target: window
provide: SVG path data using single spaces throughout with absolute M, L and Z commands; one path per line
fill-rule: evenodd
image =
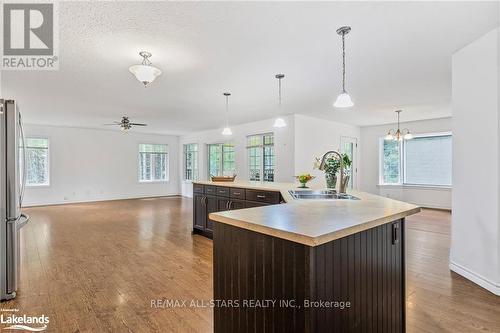
M 404 164 L 405 168 L 404 175 L 404 183 L 408 184 L 423 185 L 428 185 L 451 186 L 452 182 L 452 139 L 451 135 L 441 135 L 437 136 L 416 137 L 412 140 L 406 141 L 404 151 Z
M 432 186 L 452 186 L 452 136 L 448 133 L 444 134 L 431 134 L 415 136 L 413 140 L 405 140 L 401 142 L 395 141 L 386 141 L 381 138 L 381 165 L 380 184 L 394 184 Z
M 184 180 L 198 180 L 198 144 L 184 144 Z
M 382 184 L 396 184 L 400 183 L 400 142 L 396 141 L 388 141 L 382 139 L 382 152 L 383 156 L 382 163 L 382 171 L 383 169 L 382 178 Z
M 45 138 L 26 138 L 26 186 L 45 186 L 49 185 L 49 140 Z
M 249 169 L 249 179 L 252 181 L 264 181 L 273 182 L 274 180 L 275 157 L 274 150 L 274 137 L 272 133 L 268 134 L 247 136 L 248 167 Z
M 208 147 L 208 176 L 233 176 L 235 173 L 235 146 L 231 143 L 225 143 L 221 144 L 209 144 Z
M 163 144 L 139 144 L 139 181 L 143 182 L 164 181 L 168 181 L 168 146 Z

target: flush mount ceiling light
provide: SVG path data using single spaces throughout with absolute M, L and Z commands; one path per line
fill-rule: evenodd
M 278 128 L 282 128 L 287 126 L 286 122 L 282 117 L 281 119 L 282 109 L 282 85 L 281 80 L 286 76 L 283 74 L 276 74 L 274 77 L 278 79 L 278 117 L 275 119 L 273 127 Z
M 223 130 L 221 135 L 228 136 L 232 135 L 232 131 L 229 126 L 229 113 L 228 98 L 232 95 L 228 92 L 223 93 L 224 97 L 225 95 L 226 103 L 226 125 Z
M 150 53 L 142 50 L 139 54 L 143 59 L 142 64 L 138 65 L 133 65 L 129 67 L 129 71 L 134 74 L 137 79 L 138 80 L 143 83 L 145 87 L 146 87 L 158 77 L 163 72 L 158 68 L 153 66 L 149 58 L 153 55 Z
M 338 96 L 334 104 L 334 107 L 339 108 L 346 108 L 351 107 L 354 105 L 349 94 L 347 92 L 345 88 L 345 35 L 349 33 L 352 29 L 348 26 L 344 26 L 337 29 L 336 33 L 342 37 L 342 88 L 341 92 Z
M 402 130 L 400 130 L 400 114 L 403 110 L 399 110 L 395 111 L 397 114 L 397 130 L 391 129 L 390 129 L 385 137 L 385 140 L 390 141 L 390 140 L 397 141 L 408 140 L 413 139 L 413 136 L 407 128 L 405 128 Z

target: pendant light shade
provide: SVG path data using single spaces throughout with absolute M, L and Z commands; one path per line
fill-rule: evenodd
M 225 127 L 222 132 L 222 135 L 227 136 L 228 136 L 232 135 L 232 131 L 229 127 Z
M 143 51 L 138 54 L 143 58 L 142 64 L 134 65 L 129 67 L 130 72 L 135 75 L 136 79 L 143 83 L 144 86 L 146 87 L 158 77 L 163 73 L 159 68 L 154 67 L 149 59 L 153 55 L 148 52 Z
M 334 104 L 335 107 L 340 108 L 344 108 L 351 107 L 354 105 L 349 94 L 346 92 L 341 92 L 343 93 L 339 94 Z
M 276 74 L 275 77 L 278 81 L 278 117 L 275 119 L 273 127 L 278 128 L 282 128 L 287 126 L 287 124 L 285 120 L 281 117 L 280 116 L 282 112 L 282 85 L 281 80 L 286 76 L 283 74 Z
M 348 26 L 344 26 L 337 29 L 336 33 L 342 37 L 342 88 L 341 92 L 338 96 L 334 104 L 334 107 L 339 108 L 348 108 L 354 105 L 349 94 L 347 92 L 345 88 L 345 50 L 345 35 L 349 33 L 352 29 Z
M 226 103 L 226 125 L 221 134 L 225 136 L 229 136 L 232 135 L 232 131 L 229 126 L 229 109 L 228 98 L 232 95 L 228 92 L 223 93 L 224 97 L 225 95 Z
M 282 118 L 276 118 L 274 122 L 274 123 L 273 127 L 278 128 L 282 128 L 287 126 L 287 125 L 286 121 Z

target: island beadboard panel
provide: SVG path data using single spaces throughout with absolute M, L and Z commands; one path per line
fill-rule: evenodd
M 282 239 L 214 221 L 214 299 L 226 302 L 214 309 L 214 332 L 362 332 L 405 332 L 404 219 L 401 219 L 314 247 Z M 305 307 L 305 301 L 330 302 L 328 308 L 325 303 L 315 303 L 310 307 Z M 336 307 L 334 302 L 344 302 L 344 308 Z

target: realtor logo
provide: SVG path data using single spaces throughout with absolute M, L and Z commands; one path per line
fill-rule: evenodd
M 56 38 L 55 3 L 3 3 L 3 50 L 2 69 L 7 70 L 51 70 L 58 69 L 56 51 L 57 42 Z

